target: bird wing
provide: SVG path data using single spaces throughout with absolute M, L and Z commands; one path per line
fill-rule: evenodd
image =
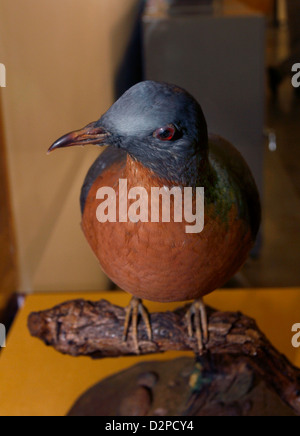
M 113 147 L 108 146 L 105 151 L 101 153 L 89 170 L 83 185 L 81 192 L 80 201 L 82 215 L 84 210 L 87 197 L 92 186 L 96 179 L 108 168 L 115 164 L 119 163 L 126 162 L 127 153 L 123 150 Z
M 209 135 L 209 156 L 210 162 L 217 172 L 219 179 L 219 191 L 230 199 L 235 198 L 234 202 L 238 208 L 240 218 L 248 222 L 254 239 L 255 239 L 259 229 L 261 220 L 261 208 L 259 195 L 256 183 L 246 162 L 238 150 L 227 141 L 221 137 L 216 135 Z

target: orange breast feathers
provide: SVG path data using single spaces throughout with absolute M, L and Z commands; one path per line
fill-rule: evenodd
M 122 289 L 139 298 L 160 302 L 182 301 L 200 298 L 221 286 L 244 264 L 253 243 L 250 230 L 243 221 L 238 218 L 238 211 L 233 206 L 226 224 L 214 214 L 214 205 L 205 206 L 203 213 L 203 229 L 200 218 L 197 233 L 186 231 L 192 228 L 190 220 L 185 220 L 184 207 L 184 200 L 182 206 L 182 221 L 174 219 L 176 207 L 175 196 L 170 196 L 170 222 L 162 222 L 162 206 L 158 222 L 131 222 L 130 217 L 124 218 L 124 211 L 120 211 L 119 180 L 126 180 L 128 193 L 131 188 L 142 187 L 150 200 L 153 187 L 172 189 L 172 184 L 156 177 L 150 170 L 145 169 L 142 165 L 128 157 L 127 164 L 115 164 L 101 174 L 91 188 L 87 199 L 83 216 L 82 227 L 88 241 L 108 277 Z M 100 188 L 112 188 L 115 193 L 116 222 L 99 222 L 99 208 L 104 200 L 99 199 Z M 126 206 L 129 210 L 134 201 L 126 198 Z M 148 217 L 151 216 L 151 201 L 148 201 Z M 197 207 L 195 194 L 193 200 L 193 211 Z M 125 222 L 120 222 L 120 212 Z

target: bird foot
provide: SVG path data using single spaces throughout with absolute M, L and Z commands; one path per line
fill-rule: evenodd
M 202 299 L 199 299 L 194 302 L 187 311 L 186 316 L 189 337 L 197 339 L 198 350 L 198 354 L 201 356 L 204 352 L 205 345 L 208 341 L 208 325 L 206 309 Z
M 139 354 L 138 327 L 139 317 L 140 314 L 146 326 L 147 335 L 150 342 L 152 340 L 152 331 L 149 314 L 145 307 L 143 305 L 141 300 L 135 297 L 134 296 L 125 310 L 125 321 L 124 326 L 123 341 L 126 342 L 128 338 L 128 336 L 130 325 L 132 325 L 132 335 L 135 349 L 137 354 Z

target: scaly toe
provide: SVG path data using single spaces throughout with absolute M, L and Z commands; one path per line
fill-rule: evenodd
M 197 342 L 198 352 L 201 356 L 204 353 L 205 345 L 208 341 L 208 326 L 206 310 L 205 306 L 202 300 L 196 300 L 190 307 L 186 315 L 188 334 L 190 338 L 196 338 Z
M 141 300 L 135 297 L 133 297 L 129 305 L 125 310 L 125 319 L 124 326 L 123 341 L 126 342 L 128 338 L 128 336 L 130 325 L 132 325 L 132 337 L 136 354 L 140 353 L 139 347 L 138 332 L 139 315 L 141 315 L 146 327 L 147 334 L 149 341 L 152 341 L 152 331 L 150 319 L 149 315 L 147 311 L 143 305 Z

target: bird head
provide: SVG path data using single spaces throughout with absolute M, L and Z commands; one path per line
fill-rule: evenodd
M 201 108 L 197 101 L 186 91 L 176 86 L 164 83 L 151 81 L 146 81 L 137 84 L 131 88 L 117 100 L 103 116 L 96 122 L 91 123 L 81 130 L 70 133 L 62 137 L 50 147 L 49 152 L 59 148 L 74 146 L 84 146 L 88 144 L 114 146 L 125 150 L 131 157 L 150 169 L 160 177 L 181 183 L 188 182 L 184 179 L 192 172 L 195 166 L 207 161 L 208 151 L 208 137 L 206 121 Z

